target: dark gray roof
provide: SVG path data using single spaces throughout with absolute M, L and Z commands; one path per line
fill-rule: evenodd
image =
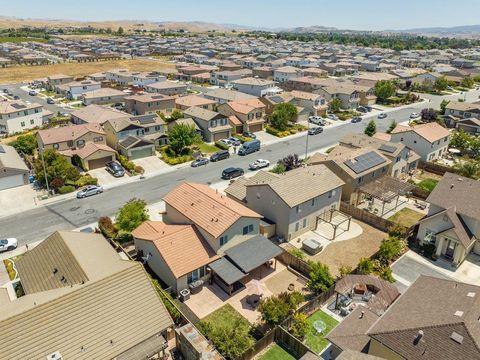
M 154 144 L 153 142 L 145 138 L 139 138 L 135 136 L 129 136 L 123 140 L 119 143 L 123 148 L 128 149 L 141 146 Z
M 228 260 L 228 259 L 224 257 L 219 259 L 208 265 L 224 282 L 230 285 L 243 278 L 247 275 L 244 273 Z
M 384 359 L 376 356 L 363 353 L 357 351 L 349 350 L 345 350 L 335 359 L 338 360 L 382 360 Z
M 376 152 L 372 151 L 358 156 L 353 159 L 345 160 L 344 164 L 347 166 L 357 174 L 361 173 L 372 168 L 377 166 L 385 162 L 385 159 L 379 156 Z
M 471 217 L 480 221 L 480 182 L 448 172 L 445 174 L 426 200 L 426 201 L 430 203 L 446 209 L 450 207 L 455 206 L 457 213 Z
M 225 251 L 226 255 L 243 271 L 247 273 L 251 271 L 275 257 L 281 254 L 283 250 L 262 235 L 257 235 Z

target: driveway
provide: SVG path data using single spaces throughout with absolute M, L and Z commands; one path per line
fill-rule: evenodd
M 93 177 L 98 179 L 98 184 L 102 186 L 110 185 L 120 183 L 125 181 L 124 179 L 129 177 L 126 173 L 123 177 L 116 178 L 112 175 L 104 168 L 102 167 L 103 168 L 92 169 L 94 170 L 89 170 L 88 173 Z
M 11 214 L 13 209 L 18 212 L 25 211 L 35 207 L 38 203 L 37 195 L 40 195 L 40 192 L 35 191 L 31 185 L 26 185 L 17 187 L 0 191 L 0 217 L 7 216 Z
M 454 278 L 448 274 L 447 270 L 437 266 L 436 265 L 420 255 L 410 250 L 391 266 L 393 275 L 396 280 L 395 284 L 400 292 L 404 292 L 420 275 L 428 276 L 451 280 Z M 454 274 L 451 270 L 450 275 Z
M 147 157 L 134 160 L 133 161 L 135 165 L 140 166 L 145 170 L 145 175 L 149 175 L 157 173 L 164 171 L 168 171 L 171 167 L 156 156 L 151 156 Z

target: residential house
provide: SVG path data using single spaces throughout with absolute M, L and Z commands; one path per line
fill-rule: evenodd
M 106 71 L 105 74 L 106 80 L 109 81 L 114 82 L 120 85 L 128 85 L 132 83 L 133 79 L 133 73 L 131 72 L 127 69 L 111 69 L 113 70 Z
M 463 102 L 455 101 L 450 101 L 445 108 L 445 115 L 457 117 L 462 119 L 465 118 L 469 118 L 473 117 L 479 119 L 480 119 L 480 104 L 474 103 Z
M 110 119 L 115 119 L 126 115 L 126 113 L 115 109 L 110 107 L 94 104 L 76 110 L 71 113 L 72 119 L 73 124 L 80 124 L 97 123 L 101 125 Z
M 157 72 L 143 72 L 141 73 L 137 73 L 133 74 L 133 77 L 132 82 L 133 86 L 141 88 L 145 88 L 147 85 L 159 82 L 166 81 L 166 76 L 161 75 Z
M 0 145 L 0 191 L 3 190 L 28 184 L 29 169 L 15 149 L 11 146 L 5 145 Z
M 360 202 L 359 189 L 365 184 L 386 175 L 391 164 L 391 161 L 379 151 L 372 148 L 352 148 L 339 145 L 334 148 L 327 156 L 316 152 L 307 162 L 311 165 L 323 164 L 339 177 L 345 184 L 342 189 L 342 200 L 352 204 L 356 204 Z
M 247 77 L 252 77 L 252 70 L 248 69 L 239 69 L 237 70 L 227 70 L 209 73 L 209 80 L 210 84 L 220 86 L 224 86 L 232 82 L 232 81 Z
M 269 95 L 280 92 L 282 91 L 276 86 L 274 81 L 258 78 L 248 77 L 230 82 L 232 83 L 234 89 L 244 93 L 258 97 Z
M 312 92 L 320 89 L 326 85 L 324 80 L 317 77 L 309 76 L 305 76 L 301 77 L 291 78 L 290 80 L 281 86 L 287 91 L 292 91 L 294 90 L 306 92 Z
M 82 103 L 86 106 L 93 104 L 108 104 L 120 102 L 123 102 L 126 95 L 125 93 L 119 90 L 114 89 L 110 88 L 100 88 L 100 89 L 87 92 L 83 93 L 80 97 L 82 101 Z
M 293 98 L 294 103 L 299 106 L 307 110 L 309 115 L 320 116 L 325 116 L 328 108 L 326 101 L 321 95 L 313 93 L 294 90 L 289 93 Z
M 205 98 L 213 100 L 219 104 L 223 104 L 227 102 L 233 101 L 237 101 L 250 99 L 254 99 L 257 97 L 242 92 L 229 89 L 217 88 L 219 89 L 213 89 L 206 92 L 203 95 Z
M 350 86 L 346 84 L 337 84 L 339 85 L 334 85 L 323 87 L 313 92 L 317 93 L 321 95 L 329 102 L 336 98 L 341 99 L 341 109 L 355 109 L 359 106 L 360 102 L 360 94 L 358 90 L 354 86 Z
M 0 101 L 0 133 L 8 134 L 12 134 L 39 127 L 43 125 L 44 119 L 44 111 L 42 105 L 35 103 L 29 103 L 18 100 L 12 101 Z
M 304 75 L 307 77 L 311 77 L 324 78 L 328 76 L 328 72 L 325 70 L 313 67 L 309 67 L 311 68 L 307 68 L 303 69 Z
M 142 115 L 147 114 L 154 113 L 158 111 L 165 114 L 170 114 L 175 108 L 175 99 L 176 98 L 160 94 L 151 94 L 138 94 L 129 96 L 125 98 L 125 111 L 131 114 L 136 115 Z
M 301 69 L 291 66 L 284 66 L 286 67 L 281 67 L 274 69 L 273 74 L 273 80 L 279 83 L 284 83 L 292 79 L 299 78 L 304 76 L 304 71 Z
M 227 116 L 226 116 L 214 111 L 197 107 L 192 107 L 184 111 L 184 116 L 192 118 L 198 126 L 198 127 L 202 129 L 203 137 L 207 142 L 213 142 L 230 137 L 231 135 L 232 127 L 229 123 Z
M 156 146 L 161 146 L 167 144 L 166 125 L 163 119 L 156 114 L 144 114 L 146 115 L 130 116 L 129 115 L 113 119 L 107 120 L 103 125 L 106 135 L 106 140 L 108 145 L 117 150 L 123 155 L 130 159 L 137 159 L 154 155 Z
M 262 66 L 260 67 L 256 67 L 252 69 L 252 76 L 264 79 L 271 80 L 273 79 L 273 68 L 271 67 L 266 66 Z
M 97 168 L 104 167 L 106 163 L 115 159 L 116 151 L 107 145 L 106 134 L 100 125 L 96 123 L 85 124 L 68 126 L 39 130 L 36 135 L 39 149 L 42 153 L 46 149 L 54 149 L 67 158 L 70 162 L 75 163 L 77 157 L 79 162 L 78 165 L 87 170 L 92 170 Z
M 146 91 L 152 93 L 157 93 L 170 96 L 173 95 L 179 95 L 187 93 L 187 85 L 183 83 L 171 81 L 165 80 L 167 81 L 158 82 L 146 85 L 145 88 Z
M 66 98 L 75 100 L 81 97 L 82 94 L 101 89 L 101 83 L 91 80 L 84 80 L 82 81 L 76 81 L 65 84 L 59 85 L 55 88 L 56 92 L 65 96 Z
M 450 138 L 450 132 L 445 128 L 438 124 L 433 122 L 414 126 L 408 126 L 398 125 L 390 134 L 391 142 L 400 142 L 418 154 L 423 161 L 430 161 L 437 160 L 446 155 Z
M 480 182 L 451 173 L 445 173 L 440 181 L 426 200 L 430 204 L 429 211 L 426 217 L 420 220 L 416 237 L 420 241 L 420 245 L 431 245 L 435 248 L 434 252 L 437 256 L 448 260 L 455 266 L 459 266 L 471 252 L 480 255 Z
M 73 82 L 74 81 L 74 77 L 69 75 L 59 74 L 55 74 L 48 77 L 47 76 L 47 81 L 46 86 L 47 90 L 53 91 L 58 85 L 62 85 Z
M 213 100 L 200 96 L 196 95 L 188 95 L 186 96 L 182 96 L 175 99 L 175 104 L 176 108 L 182 111 L 194 106 L 196 106 L 204 109 L 208 109 L 213 111 L 216 107 L 217 101 Z
M 166 284 L 172 287 L 175 292 L 188 288 L 189 285 L 198 280 L 206 280 L 211 277 L 229 294 L 243 287 L 241 281 L 248 277 L 248 273 L 281 253 L 282 250 L 259 234 L 260 215 L 206 185 L 190 183 L 183 183 L 164 197 L 166 209 L 162 222 L 149 221 L 137 228 L 133 233 L 136 248 L 147 262 L 152 270 L 159 275 Z
M 395 178 L 406 176 L 411 171 L 416 170 L 420 156 L 401 143 L 396 143 L 368 136 L 364 134 L 350 133 L 341 138 L 339 142 L 340 146 L 349 147 L 353 149 L 364 148 L 374 148 L 391 161 L 387 174 Z
M 335 209 L 339 209 L 342 191 L 343 181 L 324 165 L 315 165 L 304 168 L 294 169 L 282 175 L 261 171 L 250 178 L 240 178 L 233 182 L 225 191 L 227 196 L 244 204 L 254 211 L 262 215 L 271 222 L 275 224 L 275 235 L 290 240 L 308 231 L 316 229 L 318 217 Z
M 11 359 L 63 359 L 67 358 L 84 359 L 132 359 L 140 352 L 145 357 L 161 355 L 166 347 L 167 330 L 173 327 L 173 322 L 150 278 L 140 263 L 122 258 L 100 234 L 89 234 L 78 232 L 57 231 L 17 259 L 15 263 L 17 274 L 25 295 L 17 297 L 5 288 L 1 288 L 2 310 L 0 314 L 0 335 L 3 339 L 1 357 Z M 139 309 L 148 309 L 149 316 L 139 316 Z M 120 317 L 118 308 L 120 299 L 122 300 Z
M 476 136 L 480 136 L 480 119 L 476 118 L 467 118 L 456 121 L 455 128 L 460 131 L 463 131 L 468 134 Z
M 218 112 L 230 118 L 230 123 L 234 128 L 234 132 L 239 133 L 246 131 L 255 132 L 262 131 L 265 120 L 264 118 L 265 114 L 265 105 L 258 99 L 247 99 L 249 100 L 232 101 L 218 106 Z M 233 120 L 231 117 L 237 118 Z

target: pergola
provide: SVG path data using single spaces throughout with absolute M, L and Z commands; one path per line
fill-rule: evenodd
M 337 230 L 343 223 L 348 222 L 347 229 L 344 230 L 347 231 L 350 229 L 351 219 L 352 217 L 341 212 L 333 208 L 326 211 L 320 215 L 316 219 L 316 224 L 315 229 L 317 229 L 319 221 L 324 221 L 332 226 L 334 230 L 333 237 L 331 240 L 335 240 L 337 234 Z
M 390 176 L 386 175 L 374 180 L 361 186 L 358 191 L 359 195 L 363 193 L 379 200 L 382 202 L 382 210 L 380 216 L 384 216 L 385 203 L 390 203 L 394 200 L 396 201 L 394 209 L 396 209 L 398 206 L 399 197 L 406 194 L 413 189 L 414 185 L 399 180 Z M 361 196 L 357 196 L 357 202 L 356 206 L 358 206 L 358 200 Z

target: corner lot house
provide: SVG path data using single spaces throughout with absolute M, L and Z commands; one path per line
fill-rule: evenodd
M 463 102 L 455 101 L 450 101 L 447 105 L 445 109 L 445 115 L 448 115 L 460 118 L 468 118 L 473 117 L 479 119 L 480 117 L 480 104 L 474 103 Z
M 126 95 L 125 93 L 119 90 L 114 89 L 110 88 L 101 88 L 99 89 L 83 93 L 80 97 L 84 105 L 99 104 L 107 104 L 119 102 L 123 102 Z
M 436 160 L 444 156 L 447 152 L 450 139 L 450 132 L 439 124 L 435 123 L 429 123 L 413 126 L 415 127 L 398 125 L 391 133 L 391 142 L 400 142 L 418 154 L 423 161 L 431 161 Z
M 459 266 L 470 252 L 480 254 L 480 182 L 447 172 L 426 200 L 430 205 L 429 212 L 427 216 L 419 222 L 417 237 L 421 245 L 430 244 L 434 245 L 436 255 L 452 262 L 454 266 Z
M 82 81 L 76 81 L 69 83 L 57 86 L 56 89 L 57 93 L 64 94 L 67 98 L 76 100 L 81 97 L 83 93 L 86 93 L 101 89 L 101 83 L 91 80 L 84 80 Z
M 20 156 L 12 146 L 4 145 L 0 145 L 0 191 L 6 189 L 24 185 L 28 184 L 28 180 L 29 170 Z
M 145 85 L 145 90 L 150 93 L 157 93 L 165 95 L 179 95 L 187 93 L 187 85 L 183 83 L 170 81 L 166 80 L 168 81 L 163 81 Z
M 244 131 L 258 132 L 263 130 L 265 119 L 264 120 L 266 106 L 258 99 L 250 99 L 246 100 L 234 101 L 218 106 L 218 111 L 222 114 L 229 117 L 231 125 L 235 125 L 235 129 L 237 133 L 241 133 Z M 236 119 L 232 119 L 233 116 Z
M 165 114 L 170 114 L 175 107 L 175 99 L 176 98 L 160 94 L 144 94 L 140 95 L 135 95 L 129 96 L 125 98 L 125 110 L 129 113 L 135 115 L 141 115 L 153 113 L 159 111 Z
M 106 134 L 99 124 L 82 124 L 42 130 L 37 131 L 37 139 L 40 151 L 47 149 L 54 149 L 74 163 L 76 157 L 80 163 L 78 165 L 86 170 L 90 170 L 102 167 L 109 161 L 115 160 L 116 151 L 107 145 L 106 140 Z
M 271 80 L 267 80 L 259 78 L 247 77 L 249 78 L 245 78 L 233 81 L 231 83 L 234 89 L 244 93 L 258 97 L 269 95 L 280 92 L 282 90 L 275 86 L 275 82 Z
M 18 100 L 13 101 L 0 101 L 0 133 L 12 134 L 18 132 L 39 127 L 43 124 L 43 110 L 42 105 L 35 103 L 28 103 Z
M 231 135 L 232 126 L 230 125 L 227 117 L 219 113 L 209 110 L 197 107 L 192 107 L 184 111 L 184 116 L 192 118 L 198 126 L 202 130 L 203 138 L 208 142 L 213 142 L 230 137 Z
M 343 181 L 324 165 L 315 165 L 304 168 L 299 168 L 282 175 L 261 171 L 249 179 L 242 178 L 237 180 L 226 189 L 227 195 L 243 203 L 252 210 L 261 214 L 271 222 L 275 224 L 275 231 L 277 235 L 289 240 L 317 227 L 317 217 L 329 211 L 339 209 L 342 191 Z
M 161 354 L 165 344 L 167 330 L 174 325 L 149 277 L 140 263 L 123 259 L 100 234 L 61 231 L 56 232 L 16 261 L 19 279 L 26 295 L 17 297 L 5 288 L 1 288 L 0 336 L 3 340 L 1 354 L 4 359 L 134 359 L 139 352 L 150 355 Z M 148 316 L 141 316 L 140 309 L 148 309 Z M 121 316 L 119 312 L 119 299 L 121 299 Z

